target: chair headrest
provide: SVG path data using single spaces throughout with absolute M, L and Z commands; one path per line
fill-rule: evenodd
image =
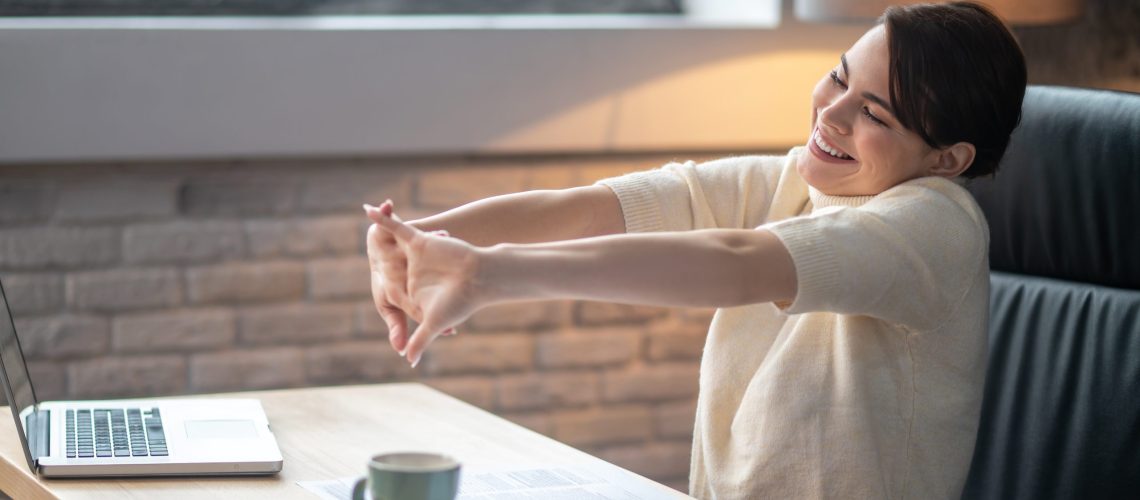
M 1025 96 L 1021 123 L 1014 133 L 996 177 L 971 180 L 967 185 L 986 215 L 991 231 L 991 269 L 1125 288 L 1140 289 L 1140 94 L 1060 87 L 1030 86 Z

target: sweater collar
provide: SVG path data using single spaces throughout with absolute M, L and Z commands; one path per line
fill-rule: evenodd
M 874 198 L 874 195 L 854 196 L 837 196 L 824 194 L 813 187 L 808 186 L 809 196 L 813 209 L 817 209 L 834 206 L 858 207 Z
M 804 184 L 807 185 L 810 203 L 810 207 L 805 207 L 806 211 L 803 213 L 810 213 L 813 209 L 835 206 L 858 207 L 874 198 L 874 195 L 858 196 L 836 196 L 824 194 L 804 181 Z M 798 160 L 801 156 L 810 154 L 804 146 L 797 146 L 791 151 L 795 154 L 789 155 Z

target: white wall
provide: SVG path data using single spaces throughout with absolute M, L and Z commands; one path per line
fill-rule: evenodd
M 548 18 L 493 23 L 448 25 L 446 19 L 417 24 L 391 18 L 221 21 L 152 20 L 3 21 L 0 32 L 0 163 L 108 160 L 406 154 L 429 153 L 596 152 L 655 150 L 720 150 L 781 148 L 804 141 L 808 124 L 808 98 L 813 85 L 867 26 L 798 25 L 786 13 L 780 27 L 745 27 L 716 23 L 653 21 L 638 26 L 582 18 L 554 28 Z

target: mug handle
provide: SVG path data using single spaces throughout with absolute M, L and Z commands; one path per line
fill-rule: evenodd
M 353 490 L 352 496 L 353 500 L 366 500 L 365 493 L 367 489 L 367 477 L 362 477 L 356 481 Z

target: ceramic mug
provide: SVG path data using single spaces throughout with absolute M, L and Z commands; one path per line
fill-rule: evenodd
M 353 500 L 366 500 L 365 491 L 369 492 L 372 500 L 454 500 L 458 494 L 460 475 L 460 463 L 452 457 L 435 453 L 413 452 L 383 453 L 372 457 L 369 462 L 367 476 L 356 481 L 353 491 Z

